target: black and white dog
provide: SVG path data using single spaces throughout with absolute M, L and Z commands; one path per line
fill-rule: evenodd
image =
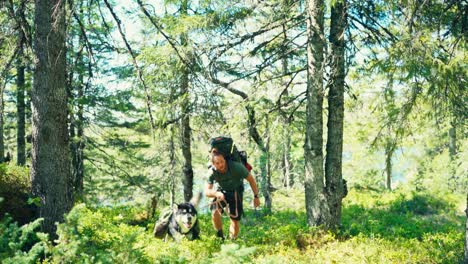
M 172 209 L 172 211 L 166 213 L 162 213 L 157 223 L 156 224 L 153 232 L 156 237 L 165 239 L 168 234 L 170 236 L 179 242 L 184 236 L 189 240 L 199 239 L 200 230 L 197 216 L 197 212 L 196 208 L 201 197 L 201 193 L 200 193 L 192 198 L 190 202 L 187 202 L 179 204 Z

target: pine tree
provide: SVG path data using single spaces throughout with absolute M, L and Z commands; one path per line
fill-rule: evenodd
M 70 210 L 72 203 L 69 186 L 71 176 L 69 144 L 69 138 L 67 126 L 66 63 L 66 45 L 65 2 L 58 0 L 49 0 L 47 1 L 36 1 L 35 18 L 35 25 L 36 33 L 34 42 L 35 48 L 34 53 L 36 62 L 34 76 L 34 83 L 32 93 L 32 114 L 33 118 L 32 129 L 32 160 L 31 175 L 33 195 L 39 198 L 41 203 L 39 216 L 44 218 L 43 229 L 53 240 L 56 236 L 56 222 L 62 222 L 65 213 Z

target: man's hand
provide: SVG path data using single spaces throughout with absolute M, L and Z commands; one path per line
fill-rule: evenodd
M 253 203 L 254 201 L 254 207 L 256 208 L 260 206 L 260 199 L 258 197 L 254 197 Z
M 224 200 L 225 198 L 224 194 L 221 192 L 217 191 L 215 194 L 215 196 L 217 199 L 218 200 Z

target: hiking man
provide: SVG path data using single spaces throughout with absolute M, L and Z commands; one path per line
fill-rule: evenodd
M 211 164 L 208 181 L 205 188 L 205 196 L 214 198 L 211 206 L 212 214 L 212 222 L 214 227 L 217 232 L 217 237 L 224 239 L 222 227 L 222 220 L 221 216 L 223 212 L 223 208 L 227 207 L 230 220 L 229 237 L 233 240 L 237 239 L 240 228 L 240 220 L 243 213 L 243 180 L 246 179 L 249 183 L 254 195 L 254 206 L 257 207 L 261 204 L 258 195 L 258 190 L 256 182 L 252 175 L 242 163 L 225 158 L 215 147 L 210 152 Z M 216 181 L 219 186 L 216 190 L 212 187 Z

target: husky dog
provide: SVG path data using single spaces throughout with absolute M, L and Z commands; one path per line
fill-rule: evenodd
M 194 196 L 190 202 L 186 203 L 181 203 L 176 206 L 170 211 L 165 213 L 161 213 L 161 217 L 156 224 L 153 232 L 156 237 L 160 238 L 164 238 L 168 235 L 175 239 L 178 243 L 184 236 L 189 240 L 199 239 L 200 230 L 197 216 L 197 212 L 196 208 L 201 197 L 201 193 Z

